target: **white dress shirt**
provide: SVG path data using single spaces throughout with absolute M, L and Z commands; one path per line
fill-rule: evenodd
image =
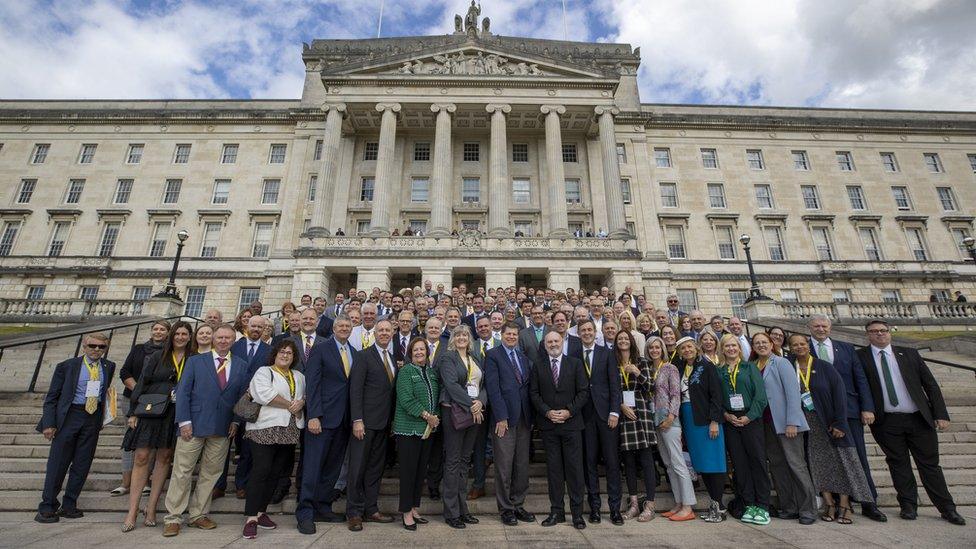
M 825 350 L 828 358 L 824 359 L 833 364 L 834 360 L 834 353 L 833 346 L 832 342 L 830 338 L 826 338 L 822 343 L 825 347 Z M 812 347 L 811 349 L 814 355 L 820 358 L 820 351 L 819 351 L 821 342 L 817 341 L 815 338 L 811 338 Z
M 903 378 L 895 355 L 890 345 L 883 349 L 878 349 L 872 345 L 871 349 L 884 399 L 884 412 L 889 413 L 913 413 L 919 411 L 911 397 Z M 898 402 L 898 406 L 891 406 L 888 390 L 886 384 L 880 356 L 882 352 L 886 353 L 887 362 Z

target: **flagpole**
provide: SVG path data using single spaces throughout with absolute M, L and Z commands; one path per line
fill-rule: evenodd
M 381 0 L 381 3 L 379 17 L 377 33 L 377 38 L 380 38 L 381 34 L 382 22 L 384 8 L 385 0 Z
M 568 40 L 567 14 L 566 13 L 566 0 L 562 0 L 563 16 L 564 36 L 564 40 Z

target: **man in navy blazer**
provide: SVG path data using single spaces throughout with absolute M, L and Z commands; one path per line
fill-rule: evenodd
M 314 348 L 306 365 L 306 410 L 307 424 L 303 440 L 304 455 L 298 504 L 295 511 L 299 532 L 303 534 L 313 534 L 317 531 L 313 522 L 345 522 L 345 517 L 332 511 L 334 494 L 333 489 L 338 479 L 343 462 L 350 432 L 349 415 L 349 375 L 354 366 L 354 350 L 349 343 L 349 337 L 352 331 L 352 322 L 346 314 L 340 314 L 334 322 L 334 335 L 323 344 Z
M 114 375 L 116 363 L 103 359 L 109 343 L 109 338 L 100 332 L 86 335 L 84 342 L 84 355 L 63 361 L 56 366 L 43 406 L 42 416 L 36 428 L 51 444 L 47 462 L 42 498 L 35 519 L 39 523 L 57 523 L 60 517 L 79 518 L 84 515 L 77 507 L 77 501 L 88 475 L 103 423 L 106 394 Z M 71 472 L 64 493 L 63 506 L 57 498 L 70 467 Z
M 874 500 L 870 502 L 862 502 L 862 512 L 866 517 L 879 522 L 887 522 L 887 516 L 876 506 L 877 492 L 871 473 L 866 451 L 864 437 L 864 426 L 873 424 L 875 417 L 875 406 L 864 368 L 853 346 L 848 343 L 830 339 L 832 323 L 826 315 L 813 315 L 807 323 L 811 334 L 810 343 L 811 351 L 824 361 L 831 363 L 838 372 L 845 383 L 847 399 L 847 414 L 850 435 L 853 440 Z
M 529 394 L 531 376 L 534 367 L 524 352 L 517 348 L 519 329 L 516 324 L 509 322 L 502 327 L 502 345 L 489 350 L 484 361 L 485 386 L 491 406 L 490 410 L 494 458 L 496 499 L 502 522 L 507 525 L 516 525 L 518 521 L 535 522 L 535 517 L 524 509 L 523 505 L 529 485 L 530 445 L 531 432 L 534 420 L 533 409 Z
M 462 322 L 470 328 L 472 334 L 476 333 L 476 326 L 478 318 L 489 316 L 485 310 L 484 296 L 477 295 L 473 297 L 472 302 L 473 312 L 470 314 L 463 317 Z
M 567 313 L 562 311 L 556 311 L 552 316 L 552 330 L 559 333 L 563 341 L 562 354 L 575 358 L 582 361 L 583 359 L 583 348 L 580 338 L 569 333 L 569 317 Z M 544 341 L 539 343 L 537 356 L 543 359 L 548 356 L 545 346 Z
M 239 419 L 233 414 L 233 407 L 247 388 L 250 380 L 250 366 L 245 357 L 232 354 L 230 350 L 236 334 L 232 326 L 225 324 L 217 328 L 214 335 L 213 352 L 196 355 L 188 358 L 176 390 L 176 419 L 180 432 L 174 452 L 173 467 L 165 502 L 167 511 L 163 535 L 168 538 L 179 534 L 183 513 L 188 511 L 188 525 L 202 529 L 213 529 L 217 525 L 207 515 L 211 502 L 212 491 L 223 466 L 232 439 L 239 428 Z M 191 495 L 192 474 L 199 460 L 199 471 L 195 492 Z

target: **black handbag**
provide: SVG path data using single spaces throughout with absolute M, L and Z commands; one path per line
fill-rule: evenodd
M 251 423 L 256 422 L 260 413 L 261 405 L 253 401 L 249 391 L 245 391 L 233 408 L 233 413 L 242 419 L 246 422 Z
M 451 420 L 455 430 L 462 430 L 472 426 L 475 424 L 473 415 L 470 409 L 464 407 L 456 403 L 452 403 L 450 407 L 450 412 Z
M 144 394 L 139 396 L 133 414 L 137 418 L 158 418 L 164 416 L 167 412 L 170 402 L 170 396 L 162 394 Z

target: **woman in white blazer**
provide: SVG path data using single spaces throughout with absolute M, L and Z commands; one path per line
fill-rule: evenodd
M 269 355 L 270 364 L 257 369 L 249 385 L 249 392 L 253 401 L 262 406 L 256 421 L 247 423 L 244 437 L 250 441 L 252 460 L 252 471 L 246 489 L 244 539 L 255 539 L 258 528 L 273 529 L 276 525 L 265 512 L 281 477 L 290 475 L 289 467 L 304 424 L 305 379 L 302 373 L 293 369 L 298 362 L 298 349 L 293 340 L 285 339 L 276 344 Z

